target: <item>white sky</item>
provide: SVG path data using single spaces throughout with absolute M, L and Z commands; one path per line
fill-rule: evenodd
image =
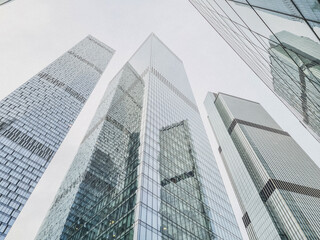
M 244 239 L 248 239 L 241 219 L 242 215 L 233 192 L 225 170 L 217 150 L 217 145 L 207 120 L 203 102 L 207 91 L 223 92 L 260 102 L 284 130 L 288 131 L 317 164 L 320 165 L 320 145 L 274 95 L 251 71 L 200 15 L 187 0 L 41 0 L 16 0 L 0 7 L 0 99 L 3 98 L 65 52 L 88 34 L 92 35 L 116 50 L 115 54 L 108 67 L 77 120 L 22 211 L 8 235 L 7 240 L 33 239 L 54 198 L 55 194 L 67 171 L 90 122 L 108 83 L 150 33 L 153 32 L 184 61 L 185 67 L 222 175 Z

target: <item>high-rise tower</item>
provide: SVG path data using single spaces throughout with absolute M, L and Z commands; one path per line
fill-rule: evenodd
M 88 36 L 63 55 L 5 98 L 0 103 L 0 188 L 0 239 L 4 239 L 9 230 L 59 147 L 106 67 L 113 54 L 113 50 L 93 37 Z
M 162 43 L 155 35 L 151 34 L 138 50 L 111 82 L 98 109 L 68 173 L 38 234 L 37 239 L 185 239 L 242 239 L 212 152 L 181 60 Z
M 259 77 L 293 113 L 318 141 L 320 141 L 320 49 L 320 2 L 316 0 L 270 0 L 266 1 L 260 0 L 189 0 L 211 25 Z
M 219 151 L 223 160 L 243 213 L 243 221 L 250 239 L 268 240 L 273 239 L 290 239 L 294 240 L 309 239 L 320 239 L 320 189 L 319 185 L 320 179 L 320 169 L 300 147 L 287 132 L 283 131 L 264 109 L 258 103 L 228 95 L 220 93 L 216 96 L 212 93 L 208 93 L 205 103 L 209 120 L 219 144 Z

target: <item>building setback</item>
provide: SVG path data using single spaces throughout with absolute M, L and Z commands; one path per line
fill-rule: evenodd
M 64 54 L 5 98 L 0 101 L 0 204 L 0 239 L 4 239 L 54 155 L 68 132 L 106 67 L 115 51 L 91 36 L 88 36 Z
M 266 1 L 258 0 L 189 0 L 208 22 L 225 40 L 257 75 L 293 113 L 318 141 L 320 141 L 320 32 L 320 2 L 316 0 L 270 0 Z
M 151 34 L 111 82 L 97 111 L 86 135 L 45 220 L 40 229 L 36 239 L 155 239 L 242 239 L 212 152 L 181 60 L 162 43 L 155 35 Z
M 292 138 L 289 134 L 281 129 L 260 104 L 251 101 L 220 93 L 216 95 L 208 92 L 205 102 L 209 120 L 219 144 L 219 150 L 235 192 L 243 214 L 242 219 L 250 239 L 268 240 L 275 239 L 320 239 L 320 169 Z

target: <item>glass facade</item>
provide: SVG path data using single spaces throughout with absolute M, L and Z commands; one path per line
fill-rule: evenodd
M 161 229 L 163 235 L 168 237 L 164 239 L 185 239 L 184 231 L 181 227 L 189 230 L 194 233 L 196 239 L 214 239 L 214 234 L 206 229 L 210 229 L 210 220 L 207 216 L 209 209 L 203 202 L 200 183 L 198 177 L 197 168 L 195 162 L 195 154 L 193 149 L 192 141 L 188 127 L 187 121 L 182 121 L 165 127 L 161 129 L 159 135 L 160 143 L 160 170 L 159 170 L 161 179 L 160 183 L 161 187 L 160 198 Z M 193 220 L 192 225 L 185 220 L 186 216 Z M 192 191 L 193 197 L 189 196 Z
M 242 239 L 212 152 L 181 60 L 162 43 L 155 35 L 151 34 L 111 82 L 98 109 L 86 135 L 47 216 L 38 232 L 37 239 L 167 239 Z
M 209 120 L 219 144 L 219 150 L 239 202 L 243 215 L 243 221 L 250 239 L 320 239 L 320 190 L 319 186 L 320 178 L 320 169 L 300 147 L 287 132 L 283 131 L 264 109 L 258 103 L 221 93 L 216 96 L 212 93 L 208 93 L 205 103 Z
M 5 98 L 0 101 L 0 159 L 1 163 L 0 174 L 0 239 L 4 239 L 9 230 L 56 152 L 92 91 L 112 56 L 114 51 L 107 46 L 91 36 L 88 36 L 63 55 Z
M 8 2 L 12 0 L 0 0 L 0 5 L 7 3 Z
M 317 140 L 320 141 L 320 26 L 320 4 L 318 0 L 194 0 L 189 0 L 213 27 L 258 76 L 283 102 L 297 117 Z

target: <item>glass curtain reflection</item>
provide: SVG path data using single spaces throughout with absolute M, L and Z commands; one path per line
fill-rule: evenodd
M 320 51 L 320 4 L 318 0 L 272 0 L 268 1 L 258 0 L 189 0 L 213 27 L 260 78 L 283 102 L 296 116 L 315 138 L 320 142 L 320 78 L 319 73 Z
M 110 84 L 74 161 L 61 187 L 54 203 L 36 239 L 122 239 L 149 240 L 172 239 L 194 240 L 213 239 L 241 240 L 241 236 L 218 169 L 211 150 L 192 91 L 187 78 L 182 61 L 153 34 L 151 34 Z
M 188 127 L 186 120 L 170 125 L 160 130 L 160 160 L 161 188 L 161 202 L 160 206 L 161 220 L 161 228 L 163 235 L 163 239 L 185 239 L 183 232 L 191 236 L 201 239 L 214 239 L 210 229 L 210 221 L 207 216 L 208 209 L 202 200 L 202 194 L 200 188 L 200 184 L 197 178 L 197 174 L 194 156 L 194 152 Z
M 136 202 L 137 176 L 137 167 L 139 163 L 140 132 L 142 103 L 144 92 L 144 82 L 130 65 L 126 65 L 111 83 L 84 139 L 74 161 L 38 234 L 37 239 L 132 239 L 134 216 L 134 209 Z

